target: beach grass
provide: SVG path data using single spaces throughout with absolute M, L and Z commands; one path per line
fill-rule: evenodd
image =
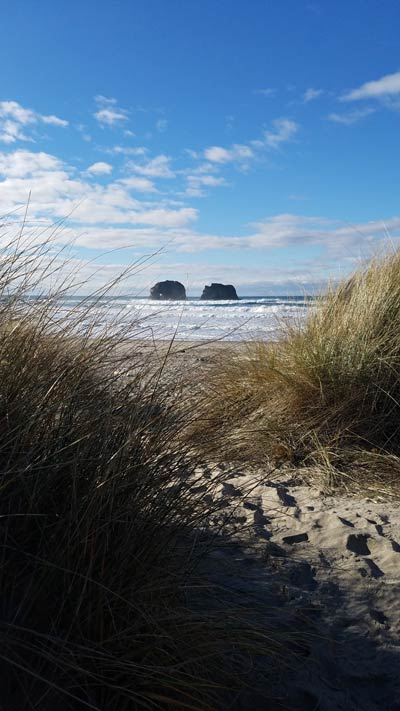
M 249 343 L 244 351 L 222 354 L 217 367 L 211 370 L 207 383 L 202 392 L 203 422 L 201 429 L 195 425 L 193 435 L 199 442 L 206 435 L 208 450 L 221 448 L 233 458 L 262 461 L 267 459 L 275 465 L 283 462 L 297 466 L 317 466 L 323 470 L 332 484 L 355 480 L 358 486 L 371 478 L 383 485 L 398 481 L 400 446 L 400 253 L 396 252 L 373 260 L 359 268 L 350 278 L 331 288 L 319 298 L 304 322 L 279 323 L 280 336 L 275 343 Z
M 210 521 L 218 506 L 214 496 L 217 480 L 201 478 L 200 494 L 196 469 L 199 460 L 190 443 L 185 445 L 182 431 L 188 419 L 193 420 L 193 403 L 183 400 L 179 379 L 163 377 L 164 365 L 141 360 L 124 327 L 114 323 L 112 335 L 102 330 L 92 304 L 109 291 L 107 287 L 60 314 L 60 301 L 68 292 L 61 254 L 53 254 L 48 242 L 35 239 L 22 249 L 20 235 L 3 250 L 0 267 L 0 642 L 1 709 L 108 709 L 194 709 L 221 709 L 221 697 L 240 689 L 242 670 L 248 671 L 251 653 L 274 655 L 279 644 L 252 620 L 242 618 L 232 601 L 228 606 L 219 586 L 217 595 L 204 572 L 198 573 L 205 556 L 223 534 L 223 527 L 211 530 Z

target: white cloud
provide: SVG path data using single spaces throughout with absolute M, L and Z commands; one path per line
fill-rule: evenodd
M 361 109 L 343 113 L 332 113 L 327 116 L 328 120 L 345 125 L 351 125 L 356 123 L 367 116 L 375 112 L 375 109 L 371 108 L 364 108 L 366 109 Z
M 100 124 L 105 124 L 109 126 L 112 126 L 121 121 L 125 121 L 127 118 L 126 114 L 114 109 L 105 108 L 95 112 L 94 116 Z
M 242 248 L 246 246 L 242 238 L 227 236 L 219 236 L 195 231 L 189 226 L 197 217 L 197 211 L 190 208 L 183 208 L 174 215 L 160 209 L 151 214 L 141 215 L 135 224 L 142 226 L 125 226 L 87 225 L 83 231 L 79 233 L 76 239 L 76 244 L 90 248 L 124 248 L 130 245 L 136 245 L 141 248 L 155 250 L 168 243 L 173 251 L 189 253 L 197 253 L 207 249 L 236 248 Z M 69 229 L 63 237 L 67 243 L 77 231 L 73 229 Z
M 183 227 L 197 219 L 197 210 L 187 207 L 175 209 L 170 209 L 159 206 L 155 203 L 143 203 L 131 196 L 126 186 L 119 184 L 112 184 L 103 188 L 96 186 L 91 192 L 87 185 L 76 185 L 82 201 L 78 206 L 77 196 L 74 196 L 73 185 L 71 191 L 72 197 L 68 199 L 60 199 L 55 207 L 59 216 L 67 214 L 73 209 L 72 221 L 84 225 L 145 225 L 161 227 L 165 229 Z M 168 235 L 164 233 L 164 241 L 168 240 Z
M 94 97 L 95 102 L 100 105 L 116 105 L 117 101 L 115 98 L 107 97 L 103 95 L 99 94 Z
M 0 101 L 0 118 L 8 118 L 15 121 L 21 125 L 25 125 L 35 123 L 37 120 L 37 115 L 33 110 L 24 108 L 21 105 L 14 101 Z
M 223 185 L 227 184 L 223 177 L 217 177 L 213 175 L 201 174 L 192 174 L 187 176 L 187 187 L 185 193 L 186 197 L 202 197 L 205 195 L 204 188 L 207 187 L 214 187 Z
M 93 164 L 87 169 L 87 173 L 94 175 L 101 175 L 110 174 L 113 170 L 112 166 L 108 163 L 99 161 Z
M 279 247 L 302 246 L 319 243 L 325 240 L 330 233 L 331 224 L 328 220 L 318 217 L 307 217 L 290 213 L 288 214 L 280 214 L 267 218 L 261 222 L 253 223 L 251 226 L 255 228 L 255 232 L 248 236 L 248 242 L 250 247 Z
M 158 192 L 153 182 L 147 178 L 143 177 L 134 176 L 129 178 L 121 179 L 119 182 L 127 188 L 131 190 L 136 190 L 140 192 Z
M 0 121 L 0 141 L 7 144 L 13 143 L 17 141 L 33 142 L 33 139 L 25 134 L 22 129 L 20 124 L 11 120 L 7 120 L 3 122 Z
M 151 181 L 140 178 L 136 181 L 134 176 L 126 182 L 120 181 L 110 182 L 106 185 L 85 180 L 85 172 L 80 172 L 75 168 L 44 152 L 37 153 L 24 150 L 20 150 L 13 153 L 0 153 L 0 213 L 6 214 L 15 208 L 25 205 L 30 190 L 32 195 L 29 210 L 29 219 L 53 221 L 71 214 L 71 221 L 82 226 L 97 225 L 152 225 L 165 228 L 181 228 L 197 219 L 197 210 L 190 207 L 172 205 L 171 201 L 142 202 L 131 196 L 131 189 L 152 192 L 156 191 Z M 164 240 L 168 240 L 168 235 L 164 235 Z
M 280 214 L 268 218 L 261 222 L 254 223 L 255 232 L 246 238 L 246 246 L 254 248 L 261 248 L 272 247 L 276 248 L 289 247 L 295 247 L 302 248 L 311 245 L 318 245 L 324 248 L 330 254 L 344 258 L 348 253 L 349 248 L 360 248 L 364 250 L 382 240 L 386 239 L 388 232 L 394 239 L 400 237 L 400 217 L 395 217 L 385 222 L 381 221 L 373 221 L 365 223 L 344 224 L 338 221 L 316 216 L 305 216 L 293 214 Z
M 184 225 L 179 229 L 173 226 L 167 233 L 164 225 L 162 230 L 153 227 L 118 231 L 119 237 L 123 242 L 132 244 L 140 237 L 146 245 L 155 249 L 166 243 L 167 238 L 171 240 L 171 244 L 176 252 L 191 253 L 198 253 L 205 250 L 222 249 L 237 251 L 260 249 L 278 249 L 288 247 L 297 248 L 299 256 L 304 251 L 304 259 L 308 259 L 307 247 L 311 245 L 320 247 L 320 260 L 326 259 L 328 271 L 332 272 L 332 258 L 348 261 L 349 247 L 354 252 L 361 250 L 365 258 L 366 249 L 375 252 L 377 243 L 386 239 L 385 227 L 390 230 L 394 241 L 400 237 L 400 218 L 393 218 L 384 225 L 380 222 L 342 226 L 336 222 L 319 217 L 309 218 L 297 215 L 277 215 L 255 225 L 256 232 L 240 237 L 227 235 L 223 236 L 197 232 Z M 301 263 L 291 268 L 293 273 L 298 273 L 302 268 Z M 276 270 L 276 281 L 281 281 L 281 272 L 285 267 Z M 312 269 L 317 261 L 314 257 L 309 263 Z M 109 239 L 113 235 L 111 229 Z
M 309 246 L 316 247 L 323 256 L 345 260 L 350 251 L 376 244 L 385 237 L 385 228 L 382 223 L 374 222 L 349 226 L 322 217 L 287 214 L 276 215 L 251 225 L 244 232 L 241 227 L 239 235 L 218 235 L 196 231 L 194 227 L 199 212 L 186 203 L 171 199 L 182 196 L 182 192 L 166 193 L 158 192 L 153 178 L 176 178 L 187 183 L 184 197 L 201 197 L 207 189 L 227 184 L 221 174 L 223 165 L 234 160 L 241 166 L 251 160 L 257 160 L 258 151 L 276 150 L 296 135 L 298 128 L 296 123 L 285 117 L 274 122 L 259 141 L 246 144 L 234 144 L 227 148 L 215 146 L 208 149 L 219 149 L 216 154 L 211 153 L 206 161 L 201 160 L 205 153 L 195 155 L 195 159 L 201 162 L 192 169 L 173 171 L 170 156 L 161 154 L 151 159 L 144 155 L 145 149 L 138 147 L 129 150 L 141 152 L 142 157 L 124 166 L 132 172 L 119 179 L 96 180 L 96 176 L 110 176 L 112 165 L 100 161 L 89 166 L 87 171 L 80 170 L 51 154 L 20 149 L 10 153 L 0 153 L 0 213 L 9 213 L 14 207 L 24 209 L 29 191 L 33 191 L 27 220 L 52 222 L 71 214 L 69 221 L 71 227 L 60 234 L 59 239 L 62 244 L 76 236 L 76 244 L 93 249 L 126 247 L 134 245 L 147 252 L 165 245 L 178 252 L 198 252 L 209 249 L 250 250 L 264 250 L 296 247 L 296 254 L 306 254 Z M 400 235 L 400 218 L 393 218 L 385 224 L 395 241 Z M 303 265 L 292 267 L 299 279 L 304 277 Z M 125 154 L 125 148 L 116 146 L 109 152 Z M 19 116 L 29 121 L 29 114 L 23 113 Z M 282 270 L 278 270 L 276 278 L 282 280 Z
M 236 161 L 241 162 L 253 158 L 254 154 L 252 149 L 249 146 L 241 144 L 235 144 L 228 149 L 218 146 L 212 146 L 204 150 L 204 156 L 208 161 L 221 164 Z
M 63 170 L 64 166 L 58 158 L 44 152 L 32 152 L 24 149 L 20 149 L 10 153 L 0 153 L 0 174 L 9 178 L 23 178 L 34 175 L 43 174 L 49 172 Z
M 352 90 L 346 93 L 341 97 L 341 101 L 355 101 L 363 99 L 384 99 L 400 95 L 400 72 L 386 75 L 377 80 L 366 82 L 360 87 Z
M 127 166 L 131 171 L 147 177 L 160 178 L 174 178 L 176 173 L 170 168 L 171 157 L 161 154 L 145 163 L 141 164 L 129 162 Z
M 44 123 L 61 127 L 67 127 L 69 124 L 69 122 L 54 115 L 44 115 L 40 117 Z
M 97 121 L 102 125 L 112 126 L 120 124 L 128 119 L 128 111 L 117 106 L 117 101 L 113 98 L 108 98 L 98 94 L 95 98 L 96 103 L 98 107 L 98 111 L 93 114 Z
M 229 150 L 222 147 L 217 146 L 213 146 L 208 148 L 204 151 L 204 155 L 207 160 L 218 163 L 224 163 L 228 162 L 232 160 L 231 153 Z
M 148 224 L 167 228 L 170 227 L 183 227 L 189 223 L 195 221 L 198 215 L 198 211 L 193 208 L 180 208 L 176 210 L 169 210 L 162 208 L 158 209 L 148 210 L 136 214 L 135 221 L 139 224 Z
M 37 221 L 47 226 L 71 213 L 69 224 L 56 237 L 57 244 L 67 244 L 73 239 L 77 245 L 98 250 L 125 248 L 136 249 L 139 254 L 149 254 L 164 246 L 177 253 L 195 253 L 212 249 L 236 251 L 236 265 L 223 267 L 227 280 L 236 284 L 261 285 L 266 291 L 274 285 L 305 285 L 333 273 L 338 260 L 347 267 L 350 263 L 348 255 L 360 251 L 364 256 L 368 247 L 372 252 L 389 231 L 394 242 L 400 239 L 400 217 L 394 217 L 384 224 L 378 221 L 348 225 L 322 217 L 291 214 L 274 215 L 250 225 L 245 233 L 240 226 L 240 235 L 220 235 L 199 232 L 194 227 L 199 212 L 192 207 L 169 200 L 155 199 L 138 200 L 135 191 L 152 193 L 155 189 L 153 182 L 146 176 L 131 175 L 104 185 L 95 182 L 95 176 L 90 180 L 86 179 L 85 173 L 47 153 L 19 150 L 12 153 L 0 153 L 0 213 L 6 213 L 19 206 L 23 212 L 30 189 L 32 193 L 28 216 L 28 225 L 34 222 L 38 241 L 42 239 Z M 174 265 L 162 267 L 156 266 L 148 274 L 162 278 L 171 273 L 172 278 L 193 274 L 193 282 L 222 278 L 218 273 L 219 265 L 197 263 L 182 260 Z M 296 257 L 289 266 L 245 266 L 239 251 L 262 250 L 268 265 L 268 250 L 278 250 L 282 248 L 296 249 Z M 195 191 L 223 184 L 221 176 L 205 171 L 214 165 L 210 163 L 203 163 L 198 167 L 203 171 L 186 173 L 187 189 Z M 319 257 L 309 260 L 309 246 L 315 247 Z M 106 265 L 103 274 L 110 275 L 116 265 Z M 135 290 L 139 283 L 135 278 L 134 285 Z M 254 286 L 253 294 L 261 289 Z
M 216 164 L 219 166 L 229 163 L 238 163 L 241 169 L 244 170 L 248 169 L 249 162 L 256 159 L 260 151 L 279 149 L 281 145 L 292 140 L 298 131 L 299 127 L 297 123 L 290 119 L 283 117 L 272 122 L 272 129 L 264 131 L 261 139 L 252 140 L 247 144 L 234 144 L 228 148 L 220 146 L 211 146 L 205 149 L 203 153 L 203 157 L 212 164 Z
M 250 162 L 257 159 L 260 152 L 267 150 L 277 150 L 285 143 L 292 140 L 298 131 L 299 127 L 298 124 L 290 119 L 282 117 L 272 122 L 272 128 L 264 131 L 261 138 L 250 141 L 249 144 L 236 143 L 228 148 L 221 146 L 209 146 L 203 153 L 203 157 L 210 163 L 219 167 L 228 163 L 238 163 L 241 170 L 247 170 Z
M 214 163 L 208 162 L 204 162 L 202 163 L 201 163 L 195 168 L 189 171 L 192 174 L 207 174 L 218 171 L 219 170 L 219 166 Z M 197 158 L 202 157 L 197 155 L 195 157 Z
M 322 89 L 318 89 L 310 88 L 305 91 L 303 98 L 304 103 L 307 103 L 316 99 L 320 97 L 324 92 Z
M 249 146 L 240 144 L 234 144 L 231 150 L 234 160 L 240 160 L 238 161 L 246 160 L 254 156 L 253 150 Z
M 43 115 L 31 109 L 26 108 L 14 101 L 0 101 L 0 141 L 7 144 L 15 143 L 17 141 L 32 142 L 34 139 L 26 134 L 23 127 L 32 126 L 41 122 L 61 127 L 69 126 L 69 122 L 54 115 Z
M 268 131 L 268 130 L 264 132 L 264 142 L 267 147 L 275 150 L 279 149 L 281 145 L 292 140 L 297 133 L 299 128 L 297 123 L 287 118 L 278 118 L 273 123 L 273 129 Z
M 188 181 L 198 181 L 201 185 L 210 186 L 216 186 L 225 184 L 225 180 L 220 177 L 216 177 L 212 175 L 202 175 L 204 176 L 196 175 L 188 175 Z
M 294 214 L 278 214 L 251 225 L 254 230 L 243 236 L 210 234 L 197 232 L 189 227 L 198 214 L 186 213 L 184 209 L 175 214 L 166 215 L 159 209 L 146 215 L 137 214 L 135 223 L 128 227 L 88 226 L 78 238 L 77 243 L 89 247 L 124 247 L 134 244 L 155 250 L 168 242 L 175 251 L 187 253 L 198 253 L 204 250 L 223 249 L 232 251 L 253 250 L 278 250 L 282 248 L 296 248 L 299 256 L 304 249 L 304 259 L 308 259 L 307 255 L 309 246 L 319 247 L 321 260 L 326 259 L 328 271 L 332 269 L 332 259 L 339 259 L 344 263 L 349 259 L 349 250 L 355 255 L 358 250 L 365 257 L 368 249 L 372 252 L 376 251 L 377 244 L 385 241 L 388 230 L 394 242 L 400 239 L 400 217 L 391 218 L 384 223 L 379 221 L 344 225 L 337 221 L 317 216 L 306 216 Z M 276 280 L 280 281 L 281 269 L 277 269 Z M 292 268 L 293 273 L 299 272 L 301 265 Z M 314 257 L 309 263 L 312 270 L 316 261 Z M 145 225 L 137 227 L 133 225 Z
M 105 152 L 111 154 L 117 154 L 135 156 L 141 156 L 145 155 L 149 150 L 145 147 L 128 147 L 117 145 L 110 148 L 105 149 Z

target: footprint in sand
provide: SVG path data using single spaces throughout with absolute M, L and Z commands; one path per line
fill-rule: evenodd
M 372 578 L 377 579 L 383 577 L 385 574 L 379 567 L 372 559 L 366 559 L 365 561 L 369 569 Z
M 292 545 L 297 543 L 308 542 L 309 538 L 307 532 L 297 534 L 293 535 L 285 536 L 282 539 L 283 542 L 287 544 Z
M 222 485 L 222 494 L 223 496 L 232 497 L 237 497 L 242 496 L 242 491 L 233 485 L 233 484 L 225 482 Z
M 297 505 L 296 499 L 290 494 L 286 486 L 279 485 L 276 490 L 279 498 L 283 505 L 289 507 L 296 507 Z
M 353 523 L 347 519 L 344 518 L 340 516 L 338 516 L 339 520 L 343 523 L 343 525 L 354 528 L 354 523 Z
M 371 554 L 366 541 L 370 538 L 369 534 L 363 534 L 350 534 L 347 539 L 346 548 L 357 555 L 366 556 Z

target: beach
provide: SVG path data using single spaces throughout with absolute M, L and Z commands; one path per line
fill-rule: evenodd
M 399 33 L 400 3 L 245 0 L 136 0 L 55 3 L 15 0 L 2 7 L 2 89 L 0 113 L 0 711 L 400 711 L 400 244 L 398 126 L 400 103 Z
M 213 455 L 196 470 L 195 492 L 206 490 L 208 496 L 210 480 L 218 480 L 214 500 L 219 512 L 215 522 L 217 529 L 224 520 L 224 528 L 236 545 L 214 552 L 207 563 L 218 586 L 240 590 L 245 604 L 274 605 L 273 622 L 303 636 L 304 650 L 289 661 L 290 671 L 284 671 L 272 681 L 262 662 L 251 682 L 253 690 L 244 691 L 235 707 L 241 711 L 290 709 L 294 711 L 334 710 L 375 711 L 398 708 L 392 701 L 400 698 L 399 658 L 400 652 L 400 527 L 399 500 L 376 484 L 357 490 L 331 488 L 318 468 L 295 466 L 284 457 L 266 461 L 264 466 L 229 460 L 224 449 L 224 460 L 212 461 Z M 179 377 L 189 395 L 197 392 L 199 383 L 207 389 L 208 370 L 218 368 L 218 359 L 241 359 L 246 355 L 247 343 L 177 341 L 173 342 L 140 340 L 119 347 L 163 368 L 166 379 Z M 266 673 L 265 692 L 255 676 Z
M 358 332 L 348 326 L 347 303 L 357 297 L 357 283 L 351 292 L 339 290 L 298 329 L 294 318 L 287 326 L 286 339 L 242 340 L 133 337 L 129 327 L 114 334 L 111 320 L 99 337 L 86 318 L 76 307 L 60 322 L 52 318 L 52 305 L 31 300 L 24 316 L 6 303 L 1 365 L 8 406 L 2 443 L 6 465 L 4 511 L 18 514 L 6 517 L 4 595 L 20 611 L 28 641 L 26 683 L 34 700 L 48 694 L 48 711 L 59 697 L 64 711 L 64 670 L 74 675 L 79 702 L 95 699 L 95 708 L 107 708 L 107 699 L 128 694 L 135 709 L 137 687 L 150 708 L 160 695 L 166 709 L 183 708 L 242 711 L 397 711 L 400 700 L 400 528 L 397 456 L 362 439 L 354 432 L 361 405 L 367 409 L 361 424 L 370 437 L 378 437 L 365 394 L 367 386 L 375 387 L 375 375 L 360 382 Z M 38 562 L 22 569 L 35 601 L 27 606 L 24 587 L 18 585 L 21 554 Z M 16 623 L 7 639 L 10 669 L 20 663 L 14 652 L 20 642 L 20 626 Z M 21 705 L 26 685 L 3 682 L 12 708 Z M 351 362 L 355 376 L 349 410 L 349 387 L 341 385 Z M 65 638 L 73 624 L 72 654 L 78 663 L 72 670 Z M 124 679 L 116 692 L 109 667 Z M 47 691 L 54 673 L 62 690 Z M 51 633 L 54 623 L 59 630 L 53 654 Z M 93 694 L 88 692 L 95 671 L 99 679 Z M 51 569 L 55 586 L 43 586 Z M 9 536 L 19 542 L 15 550 L 7 545 Z M 45 663 L 47 677 L 36 679 Z M 385 438 L 391 422 L 383 418 Z M 364 342 L 374 333 L 369 325 Z M 379 340 L 379 374 L 382 354 Z

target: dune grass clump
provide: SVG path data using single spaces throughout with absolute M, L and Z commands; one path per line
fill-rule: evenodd
M 197 458 L 181 438 L 183 423 L 192 411 L 192 403 L 184 403 L 176 380 L 161 377 L 162 366 L 140 362 L 133 345 L 126 342 L 126 328 L 115 323 L 112 338 L 99 328 L 96 306 L 99 294 L 60 314 L 59 303 L 68 291 L 64 285 L 47 293 L 43 284 L 61 268 L 56 258 L 33 239 L 30 251 L 21 249 L 19 239 L 3 251 L 0 267 L 0 705 L 5 711 L 25 708 L 46 711 L 89 708 L 101 711 L 144 709 L 218 709 L 217 697 L 233 684 L 225 663 L 242 633 L 237 613 L 201 607 L 199 596 L 210 597 L 206 578 L 196 575 L 206 545 L 215 483 L 202 480 L 201 494 L 195 494 Z M 31 289 L 41 286 L 43 294 L 30 299 Z
M 375 259 L 359 270 L 348 280 L 327 292 L 310 311 L 305 323 L 282 324 L 279 342 L 250 344 L 243 354 L 224 357 L 212 377 L 213 383 L 204 397 L 209 415 L 205 414 L 208 430 L 219 433 L 220 441 L 226 440 L 233 455 L 302 463 L 351 461 L 368 468 L 392 469 L 400 453 L 400 253 L 396 252 L 382 259 Z

